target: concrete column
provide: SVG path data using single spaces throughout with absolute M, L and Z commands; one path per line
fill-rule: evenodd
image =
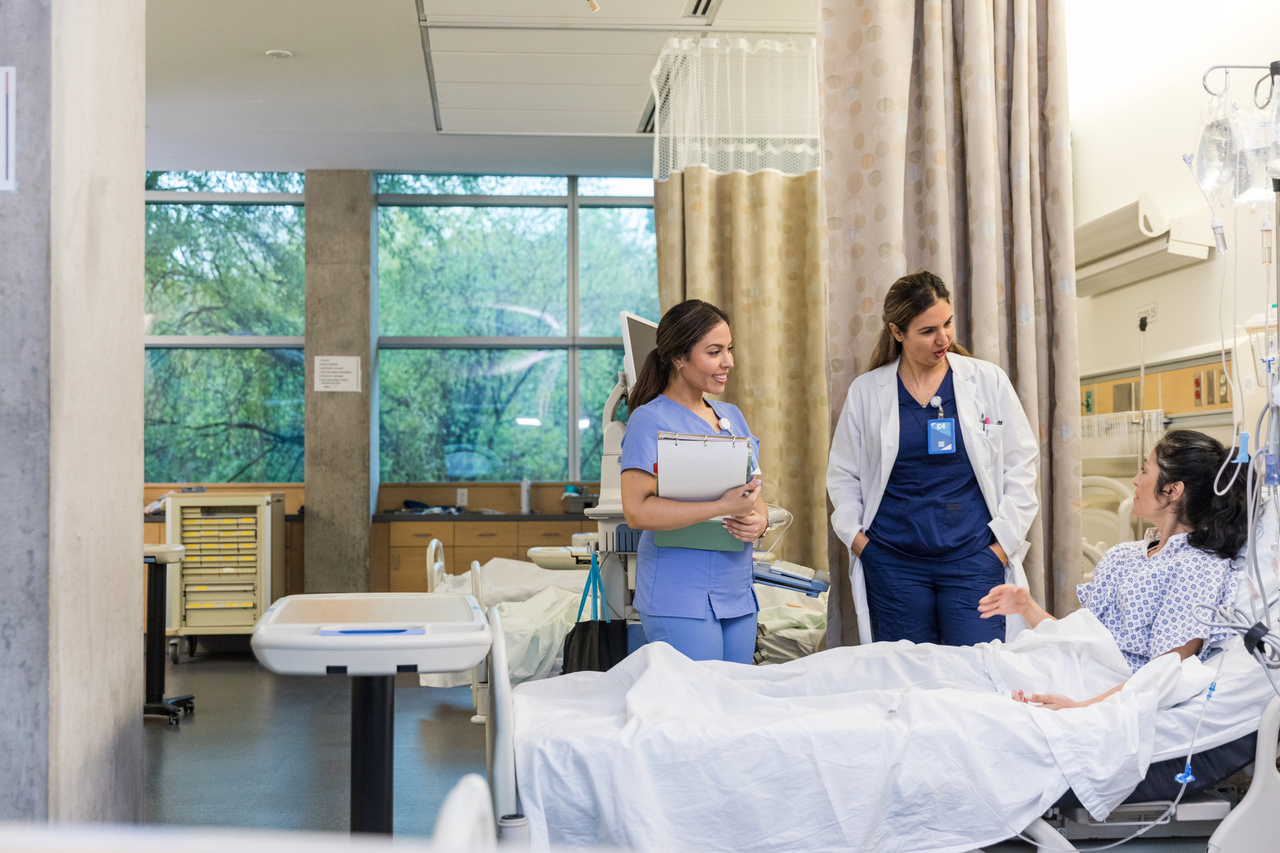
M 0 4 L 0 62 L 17 68 L 17 192 L 0 194 L 0 448 L 0 633 L 0 820 L 135 821 L 141 797 L 142 607 L 141 525 L 143 462 L 143 341 L 145 0 L 110 0 L 89 4 L 57 0 L 19 0 Z
M 368 591 L 370 584 L 370 496 L 377 487 L 374 408 L 376 296 L 371 285 L 374 203 L 371 172 L 350 170 L 318 170 L 306 172 L 306 244 L 305 547 L 305 588 L 308 593 Z M 361 360 L 361 392 L 315 391 L 315 361 L 318 356 L 358 356 Z

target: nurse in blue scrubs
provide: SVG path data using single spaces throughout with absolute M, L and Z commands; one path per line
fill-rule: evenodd
M 659 431 L 704 435 L 748 436 L 757 459 L 760 447 L 738 408 L 728 403 L 708 400 L 705 395 L 723 395 L 734 358 L 727 314 L 707 302 L 691 299 L 670 309 L 659 323 L 656 346 L 639 372 L 635 386 L 628 393 L 629 416 L 622 444 L 622 503 L 628 526 L 644 531 L 639 542 L 635 600 L 647 641 L 666 642 L 694 660 L 722 660 L 750 664 L 754 657 L 758 605 L 753 591 L 751 545 L 767 531 L 767 513 L 758 478 L 728 490 L 720 499 L 703 503 L 659 498 L 656 485 L 657 437 Z M 653 532 L 673 530 L 717 518 L 743 546 L 732 552 L 655 546 Z

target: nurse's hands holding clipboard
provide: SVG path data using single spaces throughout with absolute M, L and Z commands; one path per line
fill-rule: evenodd
M 722 522 L 725 529 L 738 540 L 748 543 L 754 542 L 764 535 L 768 527 L 768 517 L 760 511 L 760 496 L 761 482 L 759 478 L 754 478 L 743 486 L 737 486 L 726 491 L 718 503 L 722 506 L 724 518 Z

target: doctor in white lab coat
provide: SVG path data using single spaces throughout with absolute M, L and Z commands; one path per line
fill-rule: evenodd
M 1014 615 L 1000 625 L 980 618 L 976 602 L 997 583 L 1028 584 L 1021 563 L 1029 547 L 1026 536 L 1039 508 L 1036 487 L 1038 443 L 1009 379 L 997 365 L 972 358 L 955 342 L 949 291 L 939 277 L 923 271 L 897 280 L 885 298 L 884 327 L 869 370 L 852 383 L 833 439 L 827 475 L 834 530 L 850 551 L 851 583 L 861 642 L 901 639 L 959 645 L 1011 636 L 1026 625 Z

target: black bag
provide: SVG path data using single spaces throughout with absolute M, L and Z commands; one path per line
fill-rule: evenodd
M 565 637 L 563 660 L 563 673 L 584 671 L 606 671 L 626 657 L 628 652 L 627 632 L 625 620 L 610 620 L 607 605 L 600 607 L 602 592 L 597 553 L 593 551 L 591 567 L 580 604 L 577 619 L 581 620 L 588 595 L 592 601 L 592 619 L 586 622 L 578 621 Z M 602 609 L 604 620 L 599 620 Z

